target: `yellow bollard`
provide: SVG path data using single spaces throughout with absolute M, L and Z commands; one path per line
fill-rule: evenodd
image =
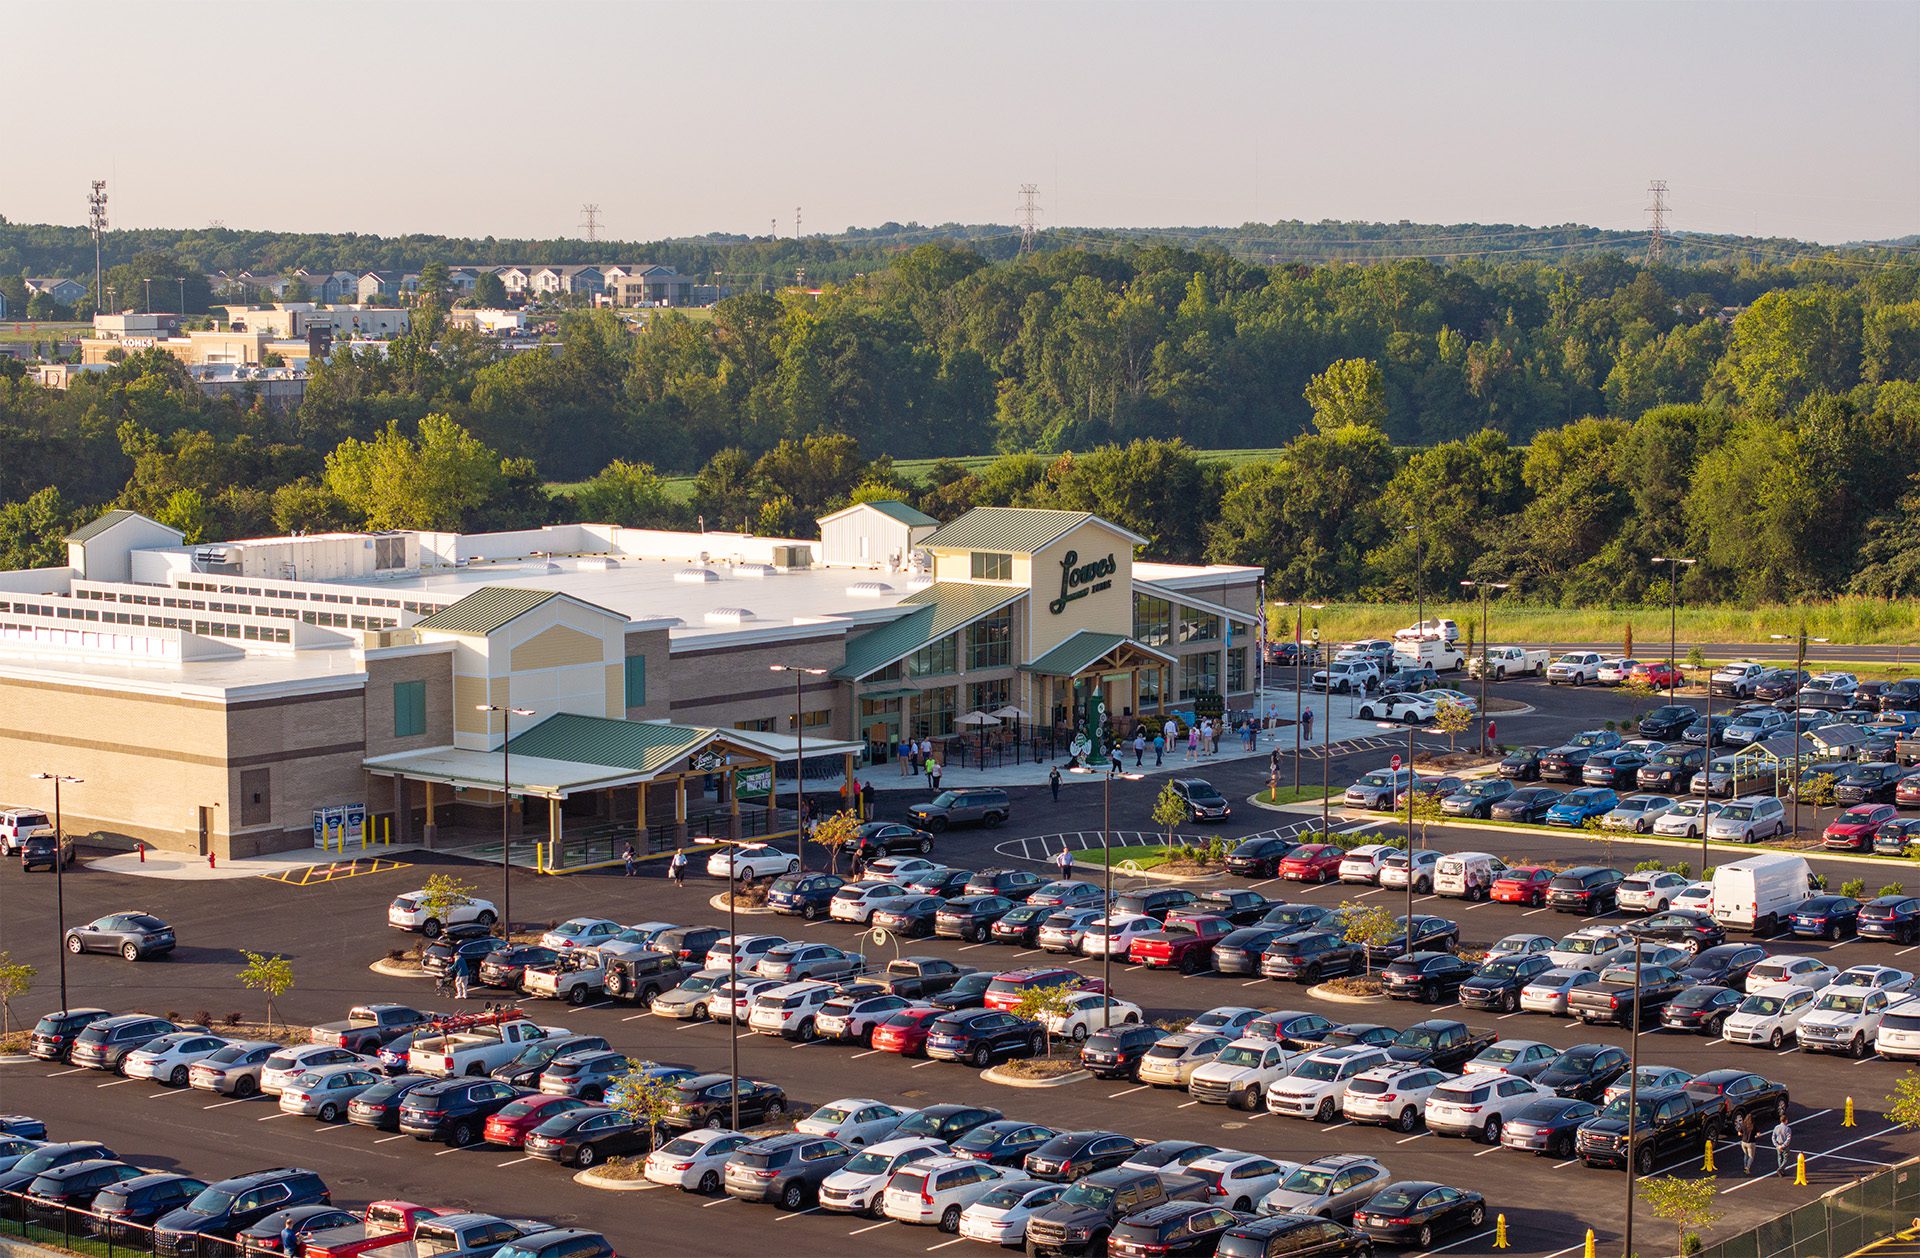
M 1702 1171 L 1711 1173 L 1716 1171 L 1713 1155 L 1713 1143 L 1710 1139 L 1705 1142 Z
M 1799 1154 L 1797 1161 L 1797 1167 L 1794 1182 L 1795 1186 L 1806 1186 L 1808 1183 L 1806 1175 L 1806 1158 L 1805 1154 Z
M 1851 1128 L 1855 1126 L 1854 1107 L 1853 1097 L 1847 1096 L 1845 1103 L 1843 1122 L 1843 1127 Z
M 391 846 L 392 818 L 382 818 L 382 843 L 387 846 Z
M 1589 1228 L 1586 1233 L 1584 1251 L 1584 1258 L 1595 1258 L 1596 1250 L 1596 1238 L 1594 1230 Z
M 1496 1215 L 1496 1224 L 1494 1246 L 1497 1250 L 1508 1248 L 1505 1214 L 1501 1213 Z

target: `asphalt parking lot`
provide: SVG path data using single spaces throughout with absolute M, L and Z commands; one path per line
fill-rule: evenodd
M 604 1230 L 624 1253 L 749 1254 L 774 1241 L 791 1254 L 909 1254 L 966 1244 L 932 1230 L 702 1199 L 660 1189 L 615 1196 L 574 1185 L 563 1170 L 494 1148 L 454 1151 L 348 1126 L 324 1127 L 259 1101 L 237 1102 L 37 1064 L 0 1066 L 0 1110 L 41 1114 L 60 1138 L 99 1137 L 133 1160 L 208 1176 L 285 1163 L 318 1169 L 343 1201 L 397 1198 L 533 1216 Z M 1191 1138 L 1295 1160 L 1331 1152 L 1369 1153 L 1400 1178 L 1430 1178 L 1479 1189 L 1507 1217 L 1512 1254 L 1557 1255 L 1577 1250 L 1587 1226 L 1617 1245 L 1625 1176 L 1481 1145 L 1344 1124 L 1326 1126 L 1202 1105 L 1179 1093 L 1091 1080 L 1039 1091 L 997 1086 L 966 1067 L 841 1047 L 741 1036 L 742 1071 L 777 1082 L 803 1107 L 854 1094 L 915 1105 L 968 1100 L 1061 1128 L 1107 1127 L 1147 1138 Z M 81 869 L 65 883 L 69 923 L 114 910 L 147 909 L 173 922 L 183 942 L 171 960 L 132 966 L 103 955 L 69 959 L 70 1003 L 196 1016 L 262 1012 L 262 1001 L 235 982 L 242 948 L 286 953 L 297 974 L 281 1012 L 296 1024 L 321 1021 L 369 998 L 433 1004 L 428 983 L 373 974 L 368 963 L 412 940 L 384 926 L 385 903 L 450 859 L 413 854 L 414 867 L 302 886 L 258 878 L 214 883 L 149 881 Z M 1900 1066 L 1753 1049 L 1658 1030 L 1641 1037 L 1641 1060 L 1697 1072 L 1731 1065 L 1769 1075 L 1790 1087 L 1796 1150 L 1810 1154 L 1808 1187 L 1740 1175 L 1737 1150 L 1718 1150 L 1723 1235 L 1739 1231 L 1914 1150 L 1880 1115 Z M 656 875 L 625 880 L 615 873 L 557 878 L 515 873 L 515 918 L 542 922 L 588 913 L 624 920 L 724 921 L 706 902 L 718 886 L 698 876 L 678 890 Z M 1115 966 L 1115 990 L 1160 1019 L 1227 1004 L 1313 1009 L 1336 1019 L 1407 1025 L 1435 1013 L 1414 1003 L 1321 1003 L 1296 986 L 1208 974 L 1189 977 Z M 541 1020 L 603 1035 L 632 1056 L 725 1069 L 726 1028 L 664 1021 L 620 1004 L 577 1009 L 537 1004 Z M 58 1006 L 52 878 L 0 869 L 0 949 L 40 967 L 33 993 L 14 1004 L 17 1018 Z M 1016 820 L 999 831 L 956 833 L 941 840 L 940 858 L 970 869 L 1007 862 L 999 851 L 1024 838 L 1100 827 L 1100 789 L 1077 782 L 1053 805 L 1044 787 L 1017 793 Z M 1621 696 L 1519 683 L 1495 690 L 1539 705 L 1533 716 L 1499 716 L 1503 741 L 1549 742 L 1627 707 Z M 1424 898 L 1416 910 L 1458 919 L 1467 948 L 1522 930 L 1557 935 L 1577 924 L 1548 911 Z M 1543 859 L 1591 860 L 1604 855 L 1595 839 L 1437 830 L 1429 845 Z M 1626 1044 L 1627 1032 L 1536 1016 L 1465 1013 L 1455 1007 L 1438 1013 L 1511 1038 Z M 1818 952 L 1840 967 L 1874 961 L 1914 969 L 1920 950 L 1847 939 L 1837 944 L 1773 940 L 1777 952 Z M 849 924 L 751 916 L 741 927 L 820 939 L 885 959 Z M 1003 947 L 925 940 L 901 948 L 998 970 L 1047 959 Z M 1265 782 L 1264 760 L 1212 764 L 1198 770 L 1236 800 Z M 1159 781 L 1116 784 L 1114 826 L 1140 829 Z M 1354 888 L 1258 885 L 1271 897 L 1331 903 L 1354 897 Z M 1674 858 L 1674 845 L 1614 839 L 1611 858 L 1625 868 L 1646 852 Z M 1221 833 L 1250 834 L 1285 819 L 1242 804 Z M 1328 766 L 1336 787 L 1391 753 L 1369 749 Z M 1442 1241 L 1451 1253 L 1492 1252 L 1492 1232 Z M 496 900 L 498 871 L 466 865 L 462 872 Z M 1830 876 L 1897 876 L 1815 859 Z M 913 797 L 891 792 L 881 796 L 882 816 L 896 815 Z M 1359 891 L 1397 907 L 1400 892 Z M 1842 1126 L 1847 1099 L 1856 1101 L 1856 1126 Z

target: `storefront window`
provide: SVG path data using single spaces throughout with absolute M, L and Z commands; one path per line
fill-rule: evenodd
M 1010 608 L 979 620 L 967 628 L 968 653 L 967 666 L 969 670 L 1009 666 L 1012 661 L 1013 614 Z
M 1227 651 L 1227 692 L 1232 693 L 1242 693 L 1248 689 L 1248 658 L 1247 649 L 1242 646 Z
M 950 685 L 917 692 L 911 699 L 910 711 L 913 733 L 918 736 L 938 737 L 951 735 L 955 728 L 956 687 Z
M 1010 554 L 982 552 L 973 552 L 970 557 L 972 578 L 976 580 L 989 581 L 1012 581 L 1012 558 Z
M 734 729 L 762 732 L 773 732 L 775 722 L 773 718 L 760 718 L 733 722 Z
M 1197 641 L 1212 641 L 1220 638 L 1221 628 L 1219 615 L 1186 608 L 1181 609 L 1179 641 L 1183 643 Z
M 1010 682 L 1007 678 L 993 681 L 970 683 L 967 688 L 968 711 L 990 713 L 1009 704 L 1010 700 Z
M 1219 689 L 1219 658 L 1217 654 L 1209 652 L 1185 656 L 1181 661 L 1180 684 L 1178 698 L 1183 701 L 1191 701 L 1201 694 L 1216 693 Z
M 864 723 L 876 719 L 886 719 L 897 715 L 899 702 L 895 699 L 862 699 L 861 704 L 861 714 Z
M 1134 635 L 1135 640 L 1150 646 L 1165 646 L 1171 641 L 1172 629 L 1172 607 L 1168 600 L 1141 594 L 1135 594 Z
M 901 680 L 903 676 L 903 663 L 898 661 L 868 675 L 861 680 L 867 683 L 896 682 Z
M 1157 707 L 1161 704 L 1162 688 L 1162 670 L 1158 668 L 1144 668 L 1139 671 L 1140 702 L 1142 709 Z
M 958 635 L 950 634 L 913 653 L 908 659 L 908 676 L 917 677 L 944 675 L 956 672 L 958 667 Z

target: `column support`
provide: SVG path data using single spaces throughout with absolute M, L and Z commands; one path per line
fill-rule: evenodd
M 563 825 L 561 810 L 561 801 L 557 798 L 549 797 L 548 802 L 548 846 L 549 856 L 548 865 L 550 869 L 557 869 L 561 866 L 563 857 L 562 847 Z
M 685 777 L 684 774 L 674 777 L 674 832 L 676 845 L 684 845 L 688 835 Z
M 424 822 L 422 832 L 423 845 L 430 851 L 434 848 L 438 831 L 435 809 L 435 783 L 430 780 L 423 783 L 425 789 Z

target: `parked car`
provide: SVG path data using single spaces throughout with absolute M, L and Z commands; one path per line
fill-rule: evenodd
M 956 824 L 978 824 L 993 828 L 1005 822 L 1011 814 L 1010 798 L 1005 790 L 998 788 L 975 787 L 942 791 L 931 801 L 910 806 L 907 811 L 913 822 L 936 835 Z
M 946 1014 L 929 1025 L 925 1046 L 926 1055 L 934 1060 L 966 1061 L 983 1070 L 997 1059 L 1039 1055 L 1044 1048 L 1045 1036 L 1040 1024 L 1004 1011 L 990 1008 Z
M 1564 793 L 1554 788 L 1537 786 L 1521 788 L 1490 805 L 1489 814 L 1491 820 L 1539 824 L 1545 822 L 1548 812 L 1564 798 Z
M 1860 901 L 1848 896 L 1832 895 L 1819 895 L 1806 900 L 1793 911 L 1790 921 L 1790 932 L 1796 937 L 1808 937 L 1837 940 L 1844 934 L 1856 934 L 1862 905 Z
M 741 1200 L 774 1202 L 787 1211 L 799 1211 L 816 1201 L 824 1180 L 850 1162 L 855 1152 L 835 1139 L 789 1132 L 754 1141 L 737 1149 L 724 1166 L 723 1183 L 727 1196 Z
M 1002 1246 L 1024 1248 L 1027 1222 L 1035 1212 L 1055 1202 L 1068 1189 L 1067 1185 L 1022 1178 L 1000 1182 L 965 1209 L 960 1220 L 959 1235 L 964 1238 Z
M 1534 1101 L 1551 1094 L 1545 1086 L 1525 1079 L 1504 1075 L 1475 1075 L 1454 1080 L 1435 1088 L 1426 1103 L 1425 1118 L 1428 1129 L 1438 1135 L 1468 1136 L 1490 1145 L 1499 1144 L 1505 1120 L 1518 1114 Z
M 1401 1181 L 1388 1185 L 1357 1209 L 1354 1224 L 1370 1240 L 1413 1247 L 1430 1251 L 1437 1237 L 1455 1231 L 1481 1229 L 1487 1213 L 1480 1193 L 1427 1181 Z
M 1280 1185 L 1260 1200 L 1257 1207 L 1262 1214 L 1302 1214 L 1334 1219 L 1350 1218 L 1391 1179 L 1384 1166 L 1373 1158 L 1354 1154 L 1326 1154 L 1293 1170 Z
M 1052 1128 L 1019 1120 L 999 1119 L 976 1126 L 953 1141 L 950 1147 L 954 1156 L 964 1157 L 994 1165 L 1022 1168 L 1027 1155 L 1043 1146 L 1061 1133 Z
M 1471 779 L 1441 800 L 1442 813 L 1449 816 L 1488 818 L 1494 805 L 1512 796 L 1517 789 L 1511 780 L 1503 777 Z
M 1533 781 L 1539 778 L 1541 758 L 1546 749 L 1541 747 L 1523 746 L 1510 751 L 1496 764 L 1496 771 L 1501 778 L 1516 781 Z
M 1137 1069 L 1138 1082 L 1158 1087 L 1185 1087 L 1196 1069 L 1214 1060 L 1232 1040 L 1230 1036 L 1216 1032 L 1183 1031 L 1169 1035 L 1157 1041 L 1144 1052 Z
M 1280 862 L 1298 845 L 1295 841 L 1274 836 L 1261 836 L 1240 841 L 1226 856 L 1227 871 L 1240 876 L 1264 879 L 1276 876 Z
M 1616 907 L 1619 886 L 1624 880 L 1624 875 L 1615 868 L 1597 866 L 1581 866 L 1564 871 L 1549 883 L 1547 902 L 1555 911 L 1582 913 L 1593 917 Z
M 1739 798 L 1727 804 L 1707 821 L 1706 836 L 1710 839 L 1751 843 L 1783 834 L 1787 827 L 1786 805 L 1772 796 L 1753 795 Z
M 869 821 L 859 824 L 853 836 L 842 845 L 842 852 L 851 860 L 867 862 L 879 857 L 906 854 L 930 855 L 934 846 L 934 837 L 929 831 L 895 822 Z
M 702 1074 L 675 1084 L 673 1104 L 661 1121 L 663 1127 L 683 1130 L 701 1127 L 725 1130 L 736 1097 L 729 1076 L 724 1074 Z M 742 1077 L 737 1094 L 740 1119 L 744 1123 L 758 1123 L 783 1114 L 786 1108 L 786 1095 L 778 1085 Z
M 1547 825 L 1578 828 L 1590 819 L 1598 819 L 1611 812 L 1619 800 L 1614 791 L 1603 787 L 1583 787 L 1568 793 L 1546 811 L 1545 821 Z
M 1897 808 L 1891 804 L 1862 803 L 1854 805 L 1836 817 L 1822 832 L 1822 846 L 1830 850 L 1857 851 L 1872 851 L 1874 835 L 1881 825 L 1898 817 Z

